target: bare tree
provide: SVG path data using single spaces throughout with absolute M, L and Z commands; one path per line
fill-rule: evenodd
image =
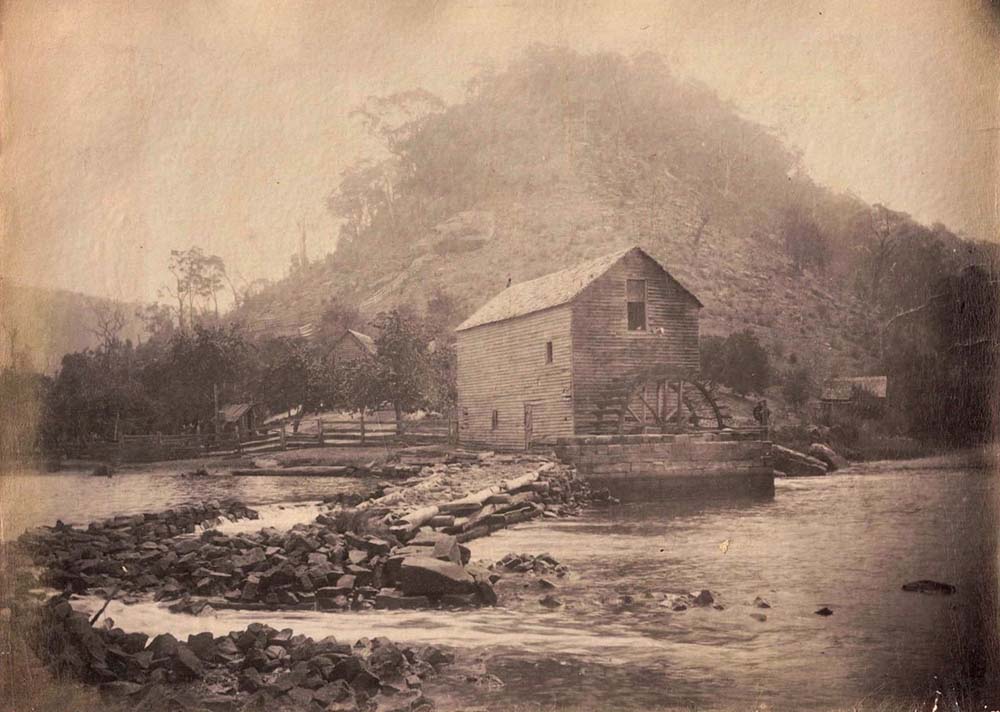
M 121 342 L 120 335 L 127 321 L 123 307 L 119 302 L 102 302 L 92 304 L 92 311 L 94 315 L 95 326 L 89 330 L 99 339 L 103 350 L 108 353 Z
M 175 281 L 174 286 L 164 286 L 160 292 L 174 298 L 177 302 L 178 328 L 183 331 L 184 327 L 184 321 L 185 299 L 189 292 L 189 286 L 186 267 L 185 253 L 177 250 L 171 250 L 171 256 L 168 269 L 173 276 Z
M 868 218 L 868 226 L 869 238 L 862 247 L 865 257 L 865 286 L 866 295 L 876 307 L 879 303 L 885 277 L 892 269 L 895 256 L 900 248 L 901 242 L 897 227 L 906 216 L 893 212 L 881 204 L 874 204 Z

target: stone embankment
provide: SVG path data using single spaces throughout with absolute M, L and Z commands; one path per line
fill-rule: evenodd
M 568 469 L 543 458 L 483 455 L 464 461 L 423 466 L 417 477 L 382 491 L 350 508 L 337 504 L 313 522 L 282 531 L 269 528 L 236 536 L 208 528 L 198 536 L 182 536 L 219 517 L 257 517 L 254 511 L 235 503 L 119 518 L 91 525 L 85 530 L 59 525 L 26 533 L 21 540 L 37 565 L 45 567 L 42 581 L 60 590 L 118 596 L 127 601 L 146 596 L 171 603 L 171 611 L 204 615 L 217 608 L 335 610 L 496 604 L 496 573 L 469 565 L 469 551 L 462 543 L 529 518 L 571 512 L 583 491 Z
M 122 631 L 107 619 L 95 628 L 84 613 L 74 611 L 66 598 L 55 596 L 37 612 L 35 652 L 57 672 L 96 685 L 135 710 L 206 710 L 228 712 L 241 709 L 272 710 L 326 710 L 330 712 L 355 712 L 362 709 L 408 712 L 431 709 L 433 704 L 421 691 L 424 680 L 454 660 L 450 654 L 434 646 L 404 647 L 383 638 L 357 641 L 353 646 L 330 637 L 316 641 L 287 629 L 279 630 L 255 622 L 243 630 L 216 637 L 208 632 L 190 635 L 184 643 L 168 633 L 150 639 L 144 633 Z

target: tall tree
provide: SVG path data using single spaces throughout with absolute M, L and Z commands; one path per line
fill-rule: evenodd
M 793 206 L 786 211 L 780 229 L 786 252 L 791 261 L 795 273 L 801 274 L 804 269 L 813 268 L 823 272 L 830 260 L 830 249 L 829 240 L 816 222 L 801 209 Z
M 319 358 L 314 353 L 305 340 L 300 338 L 276 337 L 266 339 L 257 345 L 255 356 L 258 372 L 254 380 L 254 395 L 274 412 L 296 411 L 293 429 L 297 431 L 301 418 L 306 412 L 313 411 L 329 396 L 325 381 L 326 376 Z
M 168 269 L 175 280 L 173 284 L 165 286 L 162 291 L 177 301 L 178 327 L 183 330 L 185 326 L 185 307 L 187 311 L 187 326 L 194 326 L 196 318 L 196 309 L 200 305 L 202 314 L 206 313 L 208 301 L 213 304 L 215 317 L 219 317 L 218 295 L 228 277 L 224 262 L 218 255 L 206 255 L 200 247 L 192 247 L 186 250 L 172 250 Z
M 881 305 L 883 285 L 894 266 L 894 261 L 900 249 L 902 242 L 899 229 L 908 220 L 908 216 L 893 211 L 880 204 L 875 204 L 867 215 L 862 218 L 862 230 L 866 238 L 861 243 L 861 268 L 862 288 L 864 296 L 876 307 Z
M 402 428 L 402 412 L 414 410 L 425 403 L 424 395 L 428 377 L 427 330 L 421 320 L 405 310 L 395 309 L 379 315 L 374 322 L 379 331 L 376 341 L 375 365 L 379 389 L 387 401 L 392 403 L 396 415 L 397 425 Z

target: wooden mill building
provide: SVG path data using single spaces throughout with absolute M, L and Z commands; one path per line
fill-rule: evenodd
M 612 402 L 649 373 L 659 374 L 659 383 L 649 387 L 644 381 L 637 392 L 627 393 L 615 416 L 628 412 L 634 419 L 644 419 L 647 414 L 661 422 L 671 397 L 662 375 L 692 374 L 699 367 L 699 300 L 641 248 L 635 247 L 507 288 L 484 305 L 457 328 L 457 369 L 459 436 L 462 441 L 511 448 L 525 447 L 543 438 L 602 432 Z M 641 401 L 641 407 L 628 407 L 630 399 Z

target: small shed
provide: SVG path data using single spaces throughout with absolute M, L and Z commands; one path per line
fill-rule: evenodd
M 607 417 L 619 423 L 629 402 L 616 403 L 644 373 L 658 373 L 661 381 L 635 393 L 637 403 L 627 410 L 642 419 L 648 410 L 662 420 L 674 396 L 669 395 L 664 378 L 678 379 L 699 369 L 699 300 L 650 255 L 635 246 L 539 278 L 507 287 L 486 303 L 457 328 L 457 369 L 459 436 L 462 441 L 510 448 L 525 447 L 542 438 L 604 432 Z
M 377 351 L 374 339 L 368 335 L 352 329 L 347 329 L 334 343 L 330 354 L 332 362 L 345 361 L 353 361 L 361 359 L 374 357 Z
M 253 403 L 237 403 L 224 406 L 219 412 L 219 419 L 222 433 L 234 433 L 240 438 L 256 431 L 261 415 L 259 406 Z
M 865 398 L 880 403 L 884 403 L 887 396 L 888 386 L 888 380 L 886 376 L 864 376 L 862 377 L 841 377 L 829 379 L 825 382 L 820 396 L 823 420 L 828 423 L 836 412 L 848 410 L 857 405 Z

